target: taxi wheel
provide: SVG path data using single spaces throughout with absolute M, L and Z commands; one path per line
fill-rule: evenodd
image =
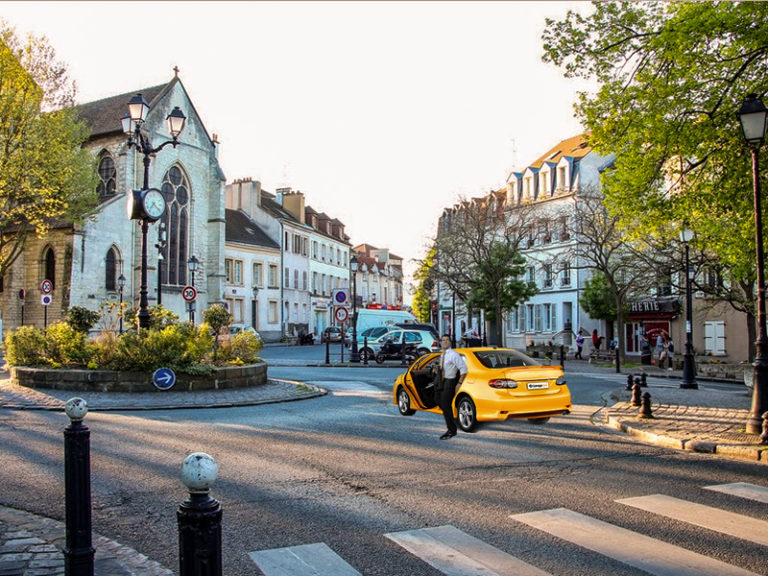
M 458 425 L 463 432 L 473 432 L 477 425 L 476 408 L 471 398 L 467 396 L 463 396 L 457 401 Z
M 529 422 L 536 425 L 542 425 L 547 423 L 550 419 L 549 417 L 544 417 L 546 418 L 533 418 L 529 419 Z
M 405 416 L 410 416 L 415 414 L 415 410 L 410 408 L 410 398 L 408 394 L 404 388 L 400 387 L 398 390 L 398 408 L 401 414 Z

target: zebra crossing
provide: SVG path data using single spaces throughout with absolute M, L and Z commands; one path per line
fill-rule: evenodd
M 565 508 L 509 515 L 510 521 L 525 525 L 655 576 L 758 576 L 752 572 L 709 557 Z M 549 573 L 486 543 L 452 526 L 442 526 L 383 534 L 383 536 L 443 574 L 450 576 L 545 576 Z M 619 499 L 617 503 L 768 547 L 768 522 L 720 509 L 659 494 Z M 248 553 L 264 576 L 363 576 L 323 542 Z M 705 489 L 768 504 L 768 487 L 744 483 L 709 485 Z

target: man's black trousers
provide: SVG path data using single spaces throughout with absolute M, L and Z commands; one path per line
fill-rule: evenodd
M 458 377 L 453 378 L 447 378 L 443 380 L 439 400 L 439 405 L 443 413 L 447 428 L 448 431 L 456 435 L 457 432 L 457 427 L 453 415 L 453 401 L 455 394 L 455 389 L 458 382 Z

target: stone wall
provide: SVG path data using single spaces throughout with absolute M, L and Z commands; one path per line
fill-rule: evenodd
M 145 392 L 158 390 L 152 385 L 152 372 L 125 372 L 101 370 L 64 370 L 18 367 L 13 367 L 10 371 L 12 380 L 14 384 L 31 388 L 100 392 Z M 184 391 L 237 388 L 257 386 L 265 384 L 267 380 L 267 363 L 217 368 L 211 376 L 195 376 L 177 373 L 177 379 L 172 391 Z

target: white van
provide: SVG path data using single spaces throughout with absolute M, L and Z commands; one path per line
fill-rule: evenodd
M 357 321 L 356 328 L 357 334 L 361 334 L 365 330 L 372 327 L 383 326 L 390 326 L 395 328 L 395 324 L 402 323 L 418 323 L 418 320 L 411 313 L 400 310 L 392 310 L 370 309 L 357 309 Z

